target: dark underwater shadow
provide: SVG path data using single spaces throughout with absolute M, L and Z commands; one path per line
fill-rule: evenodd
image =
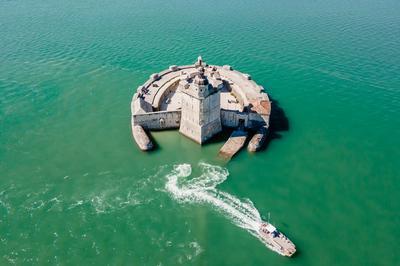
M 271 109 L 270 120 L 269 131 L 265 142 L 263 146 L 259 151 L 266 150 L 271 142 L 271 141 L 282 138 L 282 136 L 280 132 L 288 131 L 289 129 L 289 121 L 282 107 L 280 107 L 279 103 L 280 102 L 270 97 L 271 103 Z
M 211 138 L 204 143 L 203 145 L 213 144 L 218 143 L 225 143 L 230 136 L 234 130 L 234 128 L 232 128 L 222 127 L 222 131 L 216 134 Z
M 146 130 L 146 134 L 147 134 L 150 140 L 153 144 L 153 149 L 152 147 L 151 151 L 156 151 L 160 149 L 160 148 L 159 144 L 158 144 L 150 130 Z M 148 152 L 147 150 L 146 152 Z
M 293 254 L 291 258 L 288 259 L 294 259 L 300 257 L 302 253 L 301 250 L 298 249 L 298 246 L 296 246 L 296 252 Z

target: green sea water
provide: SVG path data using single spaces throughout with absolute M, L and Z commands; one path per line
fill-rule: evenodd
M 190 1 L 118 0 L 114 1 L 0 0 L 0 264 L 34 265 L 399 265 L 400 227 L 400 1 L 366 1 L 271 1 Z M 149 153 L 140 152 L 132 139 L 130 127 L 130 99 L 137 88 L 152 74 L 170 66 L 193 63 L 200 54 L 209 64 L 228 64 L 240 71 L 251 74 L 255 81 L 265 88 L 281 111 L 273 123 L 275 130 L 266 150 L 250 155 L 245 149 L 227 164 L 215 156 L 223 143 L 223 137 L 201 147 L 174 131 L 152 133 L 159 148 Z M 244 213 L 251 202 L 264 220 L 270 212 L 272 222 L 296 244 L 299 253 L 292 259 L 284 258 L 266 248 L 259 240 L 238 224 L 241 216 L 228 211 L 225 205 L 235 201 L 240 202 L 233 207 Z M 180 182 L 189 182 L 193 178 L 208 180 L 226 175 L 215 190 L 233 197 L 219 207 L 214 200 L 203 201 L 195 196 L 182 201 L 167 185 L 176 167 L 191 167 L 192 174 L 179 177 Z M 217 167 L 217 172 L 204 171 L 204 165 Z

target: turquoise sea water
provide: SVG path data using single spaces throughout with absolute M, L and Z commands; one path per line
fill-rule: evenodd
M 103 1 L 0 0 L 0 264 L 83 265 L 400 265 L 398 253 L 400 246 L 400 170 L 400 1 L 179 1 Z M 227 164 L 215 157 L 224 140 L 216 141 L 202 147 L 183 137 L 177 131 L 157 132 L 153 135 L 160 148 L 150 153 L 141 153 L 132 140 L 130 128 L 130 100 L 136 88 L 152 74 L 170 66 L 193 63 L 200 53 L 209 64 L 228 64 L 243 72 L 251 74 L 254 80 L 263 86 L 282 110 L 276 125 L 286 116 L 288 129 L 277 131 L 265 151 L 255 154 L 243 151 Z M 294 241 L 299 253 L 292 259 L 284 258 L 269 250 L 255 237 L 239 225 L 240 214 L 231 214 L 224 204 L 232 204 L 236 198 L 240 203 L 233 208 L 249 210 L 252 203 L 264 220 L 270 212 L 272 222 Z M 197 197 L 182 201 L 168 183 L 175 174 L 173 166 L 191 168 L 192 175 L 182 175 L 179 182 L 190 182 L 191 178 L 219 183 L 212 191 L 233 197 L 220 206 Z

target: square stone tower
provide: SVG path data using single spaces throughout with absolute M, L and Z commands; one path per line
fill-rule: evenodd
M 220 91 L 211 85 L 204 73 L 204 69 L 200 58 L 196 64 L 198 68 L 198 72 L 193 78 L 189 77 L 181 81 L 179 85 L 179 89 L 182 93 L 181 102 L 181 115 L 180 132 L 184 135 L 201 144 L 203 143 L 222 130 L 220 114 Z

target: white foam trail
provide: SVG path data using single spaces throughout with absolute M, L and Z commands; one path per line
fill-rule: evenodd
M 217 190 L 216 186 L 224 182 L 229 174 L 225 168 L 204 163 L 200 163 L 199 165 L 202 171 L 201 175 L 192 179 L 187 179 L 191 174 L 191 166 L 188 164 L 175 165 L 173 171 L 167 175 L 167 182 L 165 186 L 168 192 L 177 200 L 185 202 L 193 202 L 206 203 L 210 204 L 219 211 L 230 219 L 236 225 L 245 229 L 254 236 L 258 237 L 258 230 L 261 220 L 260 214 L 251 201 L 247 199 L 243 201 L 228 193 Z

